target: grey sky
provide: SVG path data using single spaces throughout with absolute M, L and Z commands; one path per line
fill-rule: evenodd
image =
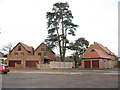
M 10 42 L 14 44 L 15 46 L 18 42 L 22 42 L 35 48 L 42 42 L 44 42 L 44 40 L 47 36 L 46 13 L 47 12 L 51 11 L 54 3 L 61 1 L 62 2 L 68 2 L 70 6 L 70 10 L 71 10 L 74 17 L 73 21 L 74 23 L 80 25 L 77 29 L 76 36 L 74 37 L 69 37 L 71 41 L 73 41 L 78 38 L 81 37 L 85 37 L 90 43 L 91 45 L 95 41 L 102 44 L 107 47 L 113 52 L 118 55 L 118 1 L 120 0 L 0 0 L 0 26 L 1 30 L 0 31 L 2 32 L 0 35 L 0 48 L 1 48 L 5 45 L 6 45 Z M 58 49 L 54 51 L 58 54 Z M 67 52 L 67 55 L 70 55 L 70 52 Z

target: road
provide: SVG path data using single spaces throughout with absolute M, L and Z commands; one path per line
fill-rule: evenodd
M 86 70 L 81 71 L 79 70 L 61 70 L 31 70 L 33 71 L 25 70 L 27 71 L 21 70 L 14 70 L 7 74 L 3 75 L 2 76 L 2 88 L 118 88 L 118 74 L 112 72 L 112 73 L 101 70 L 92 70 L 94 71 Z

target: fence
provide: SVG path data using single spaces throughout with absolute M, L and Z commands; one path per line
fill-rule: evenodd
M 36 66 L 37 69 L 49 68 L 50 68 L 50 65 L 48 64 L 36 64 L 37 68 Z
M 103 62 L 103 68 L 114 68 L 114 62 L 112 61 L 105 61 L 107 62 Z
M 52 61 L 54 62 L 50 62 L 50 68 L 72 68 L 74 64 L 72 63 L 74 62 L 56 62 Z

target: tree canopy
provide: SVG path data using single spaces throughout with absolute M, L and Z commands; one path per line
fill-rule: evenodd
M 71 45 L 67 47 L 70 48 L 68 49 L 75 51 L 74 55 L 82 56 L 83 54 L 87 49 L 89 45 L 89 43 L 86 39 L 85 41 L 85 38 L 81 37 L 83 38 L 79 38 L 76 40 L 75 40 L 74 44 L 73 42 L 69 44 Z
M 74 58 L 75 64 L 76 67 L 77 63 L 78 61 L 80 65 L 81 63 L 81 61 L 80 56 L 81 58 L 83 54 L 87 49 L 89 45 L 89 43 L 86 39 L 85 41 L 85 38 L 77 38 L 79 39 L 75 40 L 75 42 L 70 43 L 70 46 L 69 44 L 68 49 L 72 50 L 73 51 L 75 52 L 72 54 Z
M 58 3 L 53 4 L 52 12 L 47 12 L 47 13 L 46 17 L 48 21 L 47 23 L 48 35 L 47 39 L 45 39 L 46 44 L 47 42 L 48 49 L 52 49 L 58 46 L 59 46 L 59 49 L 61 61 L 64 61 L 65 57 L 66 50 L 67 46 L 66 46 L 68 42 L 69 44 L 69 39 L 66 37 L 69 35 L 75 36 L 75 32 L 77 27 L 79 26 L 77 25 L 72 22 L 73 16 L 71 10 L 69 10 L 69 5 L 66 1 L 65 3 L 60 2 Z

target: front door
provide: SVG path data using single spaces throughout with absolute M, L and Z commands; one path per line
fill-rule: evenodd
M 50 63 L 50 59 L 44 59 L 44 64 L 49 64 Z

